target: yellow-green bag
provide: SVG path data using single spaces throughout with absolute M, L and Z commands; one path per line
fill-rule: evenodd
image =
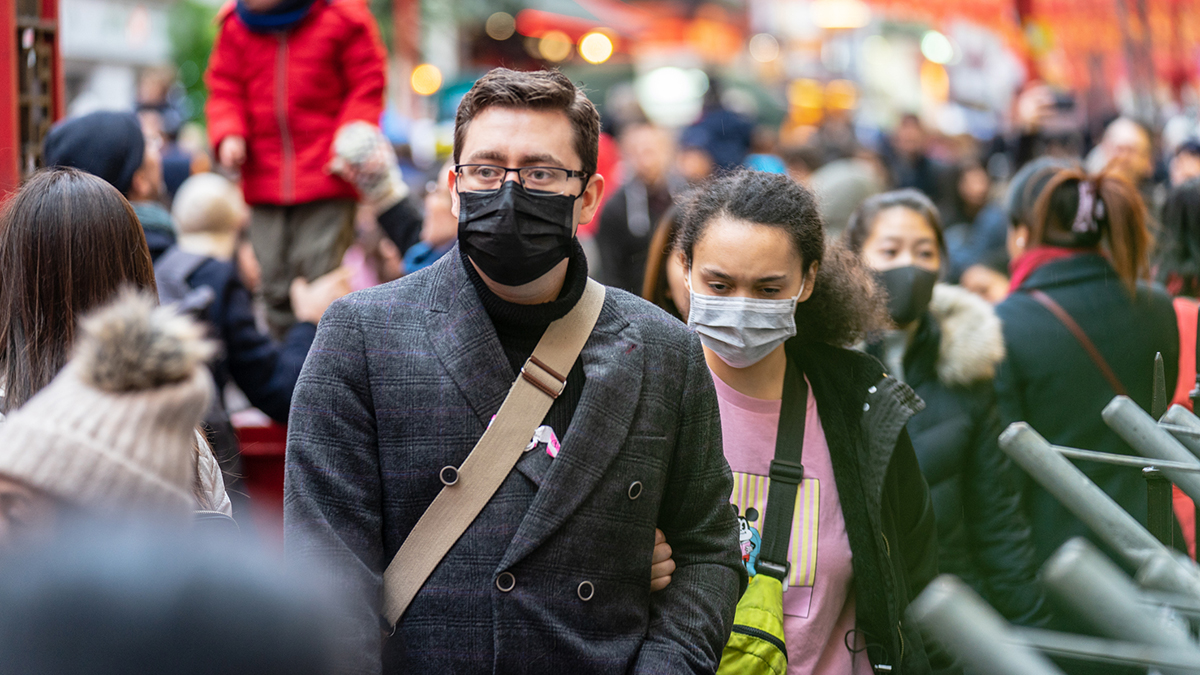
M 783 589 L 779 579 L 760 573 L 751 578 L 746 591 L 737 605 L 732 632 L 723 652 L 717 675 L 785 675 L 787 667 L 787 657 L 783 627 L 782 595 Z

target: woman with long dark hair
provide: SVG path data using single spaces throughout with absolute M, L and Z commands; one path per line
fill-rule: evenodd
M 990 304 L 963 288 L 937 282 L 947 266 L 947 255 L 937 207 L 921 192 L 908 189 L 879 194 L 866 200 L 850 219 L 843 239 L 874 273 L 889 295 L 889 311 L 894 327 L 867 346 L 867 352 L 883 361 L 890 375 L 908 384 L 927 405 L 909 420 L 908 430 L 932 496 L 938 529 L 939 571 L 963 577 L 1012 622 L 1027 625 L 1045 622 L 1044 597 L 1037 583 L 1029 525 L 1022 509 L 1013 467 L 996 442 L 1001 431 L 993 384 L 996 367 L 1005 355 L 1001 325 Z
M 904 425 L 921 403 L 907 386 L 887 376 L 877 359 L 846 348 L 887 323 L 882 298 L 856 256 L 837 245 L 826 247 L 823 223 L 811 192 L 782 175 L 742 171 L 723 176 L 695 191 L 682 206 L 678 244 L 683 253 L 690 292 L 689 324 L 699 333 L 718 394 L 725 453 L 736 478 L 731 500 L 739 511 L 744 532 L 743 557 L 751 574 L 783 580 L 783 625 L 789 673 L 866 674 L 886 664 L 903 673 L 930 673 L 931 666 L 921 635 L 903 619 L 906 605 L 937 573 L 934 515 L 929 494 Z M 794 503 L 767 503 L 769 497 Z
M 0 218 L 0 390 L 0 415 L 15 409 L 50 382 L 68 360 L 75 339 L 78 317 L 114 299 L 118 290 L 126 285 L 153 294 L 156 290 L 152 261 L 138 220 L 128 202 L 106 182 L 90 174 L 74 169 L 60 168 L 37 173 L 10 200 Z
M 38 172 L 9 200 L 0 216 L 0 424 L 5 414 L 17 409 L 50 383 L 66 364 L 74 350 L 80 317 L 114 300 L 123 287 L 157 297 L 152 261 L 141 225 L 128 201 L 106 181 L 78 169 L 58 168 Z M 199 509 L 229 512 L 230 506 L 219 467 L 207 443 L 198 431 L 195 446 L 197 454 L 195 495 Z
M 1162 289 L 1148 284 L 1150 239 L 1145 206 L 1135 186 L 1113 173 L 1094 175 L 1041 160 L 1022 169 L 1010 185 L 1009 251 L 1012 262 L 1011 295 L 995 309 L 1002 322 L 1007 354 L 996 375 L 997 398 L 1003 423 L 1025 421 L 1053 444 L 1119 454 L 1135 454 L 1102 420 L 1101 411 L 1116 394 L 1126 394 L 1148 411 L 1152 402 L 1154 354 L 1162 352 L 1168 382 L 1175 382 L 1179 353 L 1179 338 L 1172 300 Z M 1087 528 L 1054 497 L 1028 478 L 1023 484 L 1023 504 L 1031 526 L 1039 566 L 1068 538 L 1088 535 Z M 1079 461 L 1080 469 L 1144 525 L 1147 517 L 1147 487 L 1140 472 L 1123 467 Z

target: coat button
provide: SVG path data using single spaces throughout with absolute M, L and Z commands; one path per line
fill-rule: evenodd
M 594 596 L 594 585 L 589 581 L 585 580 L 579 584 L 577 591 L 578 597 L 585 602 L 590 601 Z
M 870 404 L 868 403 L 864 403 L 863 407 L 863 411 L 866 412 L 870 410 Z
M 628 487 L 628 496 L 630 500 L 637 500 L 643 492 L 643 484 L 639 481 L 635 481 Z
M 873 386 L 869 387 L 868 392 L 870 394 L 874 394 L 878 391 L 876 386 Z
M 515 586 L 515 576 L 509 572 L 504 572 L 497 576 L 495 583 L 496 587 L 502 592 L 506 593 L 512 591 Z
M 444 466 L 439 473 L 440 480 L 446 487 L 451 486 L 458 483 L 459 473 L 456 467 L 450 466 Z

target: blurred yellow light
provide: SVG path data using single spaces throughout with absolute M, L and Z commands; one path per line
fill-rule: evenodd
M 543 35 L 539 43 L 539 51 L 542 58 L 554 62 L 560 62 L 569 57 L 573 46 L 569 36 L 560 31 L 550 31 Z
M 935 103 L 943 103 L 949 100 L 950 86 L 949 76 L 945 67 L 930 61 L 926 61 L 921 65 L 919 78 L 922 94 Z
M 423 64 L 416 67 L 411 74 L 410 82 L 412 87 L 415 92 L 421 95 L 428 96 L 437 92 L 442 85 L 443 77 L 439 69 L 435 66 L 431 64 Z
M 811 14 L 814 24 L 823 29 L 852 29 L 864 27 L 870 22 L 871 14 L 869 7 L 861 0 L 815 0 L 811 5 Z
M 752 37 L 749 43 L 749 51 L 751 55 L 755 60 L 763 63 L 767 63 L 774 60 L 779 56 L 780 50 L 778 42 L 772 35 L 765 33 L 761 33 Z
M 489 37 L 499 41 L 506 40 L 514 34 L 515 30 L 515 20 L 513 16 L 505 12 L 496 12 L 489 17 L 485 24 L 485 30 Z
M 831 109 L 851 110 L 856 107 L 858 93 L 856 85 L 851 81 L 842 79 L 829 82 L 825 89 L 826 106 Z
M 824 89 L 819 81 L 811 79 L 799 79 L 792 82 L 789 86 L 787 94 L 789 103 L 794 107 L 807 108 L 822 108 L 824 103 Z
M 599 64 L 608 60 L 614 52 L 614 46 L 612 40 L 602 32 L 590 32 L 582 36 L 578 44 L 578 50 L 583 59 L 590 63 Z

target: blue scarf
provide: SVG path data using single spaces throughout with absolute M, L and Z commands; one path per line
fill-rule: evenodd
M 254 12 L 248 9 L 242 0 L 238 0 L 236 4 L 236 13 L 245 25 L 254 33 L 260 33 L 279 32 L 289 30 L 305 18 L 316 0 L 285 0 L 275 7 L 265 12 Z

